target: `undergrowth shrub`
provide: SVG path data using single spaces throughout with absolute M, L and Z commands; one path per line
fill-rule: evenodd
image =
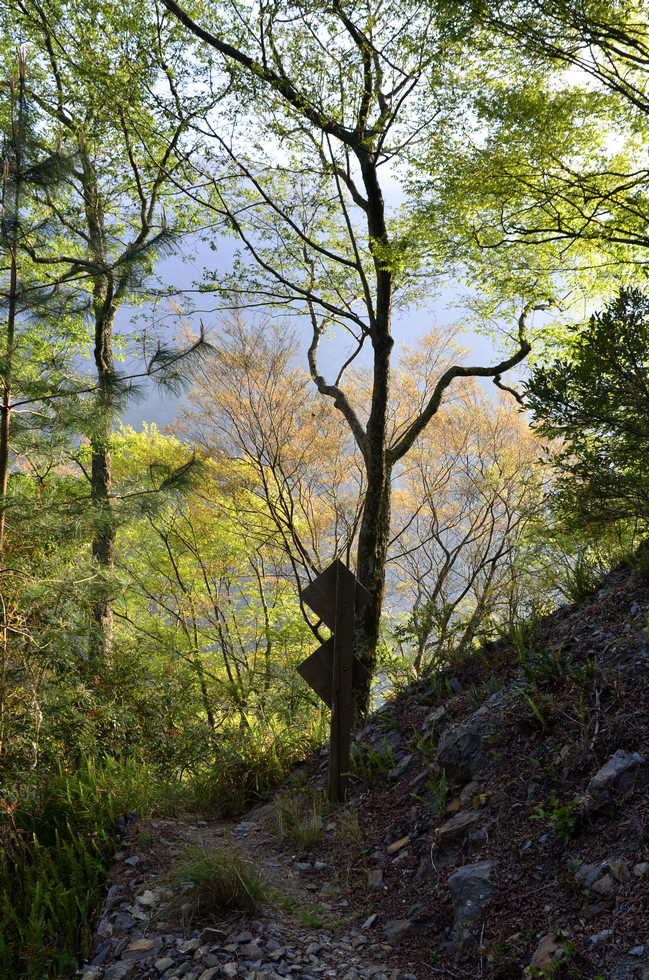
M 114 826 L 118 815 L 137 809 L 147 812 L 165 798 L 166 786 L 150 768 L 132 761 L 84 759 L 81 769 L 69 772 L 61 767 L 54 773 L 34 773 L 1 789 L 0 803 L 0 980 L 60 978 L 74 972 L 89 945 L 93 921 L 100 909 L 106 875 L 115 851 Z
M 278 734 L 273 729 L 261 726 L 246 730 L 224 741 L 212 761 L 189 776 L 185 781 L 185 800 L 187 808 L 213 816 L 223 817 L 239 813 L 250 803 L 283 780 L 296 764 L 322 744 L 324 732 L 322 724 L 318 721 L 310 727 L 285 729 Z

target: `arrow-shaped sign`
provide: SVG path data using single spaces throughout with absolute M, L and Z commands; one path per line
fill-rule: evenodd
M 352 688 L 368 682 L 370 674 L 353 653 L 354 621 L 356 612 L 371 600 L 370 594 L 340 560 L 336 560 L 301 592 L 301 598 L 333 632 L 333 636 L 297 667 L 298 672 L 331 709 L 331 725 L 329 787 L 329 798 L 343 802 L 349 764 Z

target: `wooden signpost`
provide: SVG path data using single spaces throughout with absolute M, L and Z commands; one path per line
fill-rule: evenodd
M 352 687 L 361 685 L 369 679 L 368 671 L 353 654 L 353 646 L 355 613 L 371 600 L 371 596 L 354 575 L 340 560 L 336 560 L 301 592 L 301 598 L 332 631 L 333 635 L 310 656 L 297 667 L 299 673 L 331 710 L 331 727 L 328 794 L 330 800 L 343 803 L 349 766 L 352 695 Z

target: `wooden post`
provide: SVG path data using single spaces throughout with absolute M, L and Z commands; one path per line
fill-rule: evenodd
M 336 564 L 336 586 L 332 689 L 330 758 L 328 795 L 331 801 L 344 802 L 349 767 L 352 694 L 352 676 L 356 578 L 339 560 Z

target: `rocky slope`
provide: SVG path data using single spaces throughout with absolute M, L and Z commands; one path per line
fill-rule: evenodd
M 84 980 L 260 978 L 405 980 L 440 977 L 503 978 L 547 976 L 613 980 L 649 979 L 649 586 L 638 573 L 620 567 L 580 605 L 561 608 L 540 624 L 533 638 L 488 646 L 475 661 L 458 664 L 429 682 L 413 685 L 383 707 L 356 737 L 349 805 L 322 814 L 320 838 L 305 850 L 276 836 L 277 819 L 287 805 L 307 808 L 325 784 L 326 757 L 310 758 L 274 800 L 265 801 L 239 821 L 139 821 L 123 839 Z M 194 922 L 190 930 L 165 921 L 160 873 L 176 860 L 179 844 L 186 840 L 236 848 L 274 888 L 275 902 L 256 917 Z

